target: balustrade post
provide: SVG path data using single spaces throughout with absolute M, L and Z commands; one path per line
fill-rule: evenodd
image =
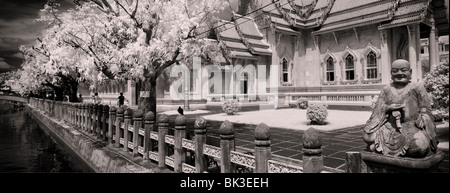
M 92 130 L 93 121 L 92 118 L 94 115 L 93 116 L 94 108 L 94 104 L 90 103 L 88 105 L 88 118 L 87 116 L 88 120 L 87 129 L 89 133 L 90 133 L 94 132 Z
M 75 123 L 75 114 L 74 105 L 73 103 L 69 103 L 70 109 L 70 123 L 74 125 Z
M 124 151 L 128 152 L 128 142 L 130 141 L 129 137 L 129 133 L 128 128 L 133 125 L 131 125 L 133 111 L 129 108 L 127 108 L 124 113 L 124 138 L 123 136 L 124 142 L 124 148 L 123 146 Z
M 111 106 L 109 110 L 108 128 L 108 142 L 109 144 L 113 144 L 113 138 L 115 131 L 114 123 L 115 123 L 116 118 L 116 114 L 117 108 L 115 106 Z
M 260 123 L 256 128 L 254 133 L 255 137 L 255 173 L 268 173 L 268 160 L 271 159 L 271 149 L 270 145 L 271 145 L 270 137 L 271 133 L 270 132 L 270 128 L 264 123 Z
M 91 120 L 92 118 L 91 127 L 92 133 L 96 134 L 97 120 L 96 121 L 97 114 L 98 104 L 94 104 L 93 107 L 92 115 Z
M 133 137 L 133 155 L 134 157 L 139 156 L 139 143 L 140 145 L 139 136 L 139 131 L 141 127 L 142 129 L 143 119 L 143 110 L 139 109 L 138 109 L 134 111 L 133 116 L 134 123 L 133 124 L 134 128 Z
M 102 135 L 101 139 L 104 141 L 106 141 L 108 137 L 108 134 L 107 134 L 109 130 L 108 126 L 109 126 L 108 122 L 109 112 L 109 108 L 111 108 L 107 105 L 105 105 L 103 106 L 102 121 Z
M 303 172 L 306 173 L 319 173 L 322 171 L 323 167 L 323 156 L 321 155 L 323 151 L 321 148 L 322 144 L 322 138 L 319 131 L 319 130 L 316 129 L 311 127 L 306 130 L 305 131 L 303 135 L 303 148 L 302 146 L 303 152 Z
M 116 148 L 118 148 L 120 147 L 121 129 L 121 125 L 124 120 L 124 113 L 125 109 L 123 107 L 119 107 L 117 108 L 116 117 L 115 125 L 116 129 L 115 141 L 114 143 Z
M 78 127 L 81 128 L 83 127 L 82 122 L 83 124 L 83 104 L 81 103 L 77 103 L 78 111 L 77 109 L 78 113 Z
M 97 120 L 96 124 L 97 122 L 96 131 L 96 136 L 99 138 L 101 138 L 102 132 L 101 134 L 102 128 L 102 119 L 103 109 L 103 105 L 101 104 L 100 103 L 97 107 Z
M 83 130 L 84 130 L 84 104 L 82 103 L 78 103 L 80 110 L 79 109 L 80 113 L 80 129 Z
M 169 118 L 167 115 L 163 114 L 159 116 L 158 123 L 158 167 L 163 168 L 167 167 L 166 166 L 165 163 L 165 156 L 169 155 L 168 154 L 168 150 L 165 143 L 165 137 L 168 132 L 169 126 Z
M 231 151 L 235 151 L 235 144 L 234 137 L 235 139 L 234 132 L 234 128 L 232 123 L 227 120 L 225 120 L 221 125 L 219 129 L 220 136 L 221 140 L 220 139 L 221 159 L 221 173 L 232 173 L 231 160 Z
M 346 173 L 367 173 L 367 167 L 361 157 L 361 153 L 359 152 L 349 151 L 351 152 L 346 152 L 346 158 L 345 162 L 346 166 Z
M 174 170 L 175 172 L 182 173 L 182 163 L 185 162 L 186 158 L 186 153 L 183 147 L 182 146 L 182 139 L 187 137 L 186 136 L 186 120 L 184 115 L 178 115 L 176 118 L 175 123 L 174 144 Z
M 144 133 L 145 131 L 144 138 L 144 151 L 143 158 L 144 156 L 144 161 L 148 161 L 149 159 L 149 151 L 153 150 L 152 149 L 151 145 L 150 132 L 154 130 L 155 117 L 154 113 L 151 111 L 150 111 L 146 113 L 144 119 Z
M 89 105 L 87 103 L 83 103 L 83 130 L 87 131 L 88 121 L 88 117 Z
M 195 135 L 195 163 L 196 172 L 198 173 L 202 173 L 206 170 L 207 166 L 207 161 L 205 155 L 204 157 L 203 148 L 205 143 L 206 145 L 206 120 L 202 117 L 198 117 L 195 121 L 194 125 L 195 131 L 194 129 Z
M 68 118 L 67 116 L 68 123 L 72 124 L 72 104 L 68 102 L 67 103 L 67 114 Z
M 75 123 L 76 127 L 80 127 L 80 104 L 78 103 L 74 103 L 75 109 Z
M 40 110 L 44 110 L 44 99 L 40 99 L 40 103 L 39 108 Z

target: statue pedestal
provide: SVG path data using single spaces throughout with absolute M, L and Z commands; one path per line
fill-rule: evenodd
M 398 157 L 388 156 L 377 153 L 366 151 L 362 151 L 361 156 L 362 160 L 366 163 L 368 173 L 429 173 L 436 172 L 438 168 L 440 163 L 444 160 L 445 154 L 441 151 L 436 152 L 434 155 L 431 155 L 424 158 L 420 158 Z

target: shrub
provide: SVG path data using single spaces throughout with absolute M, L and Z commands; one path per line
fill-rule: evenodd
M 297 107 L 301 109 L 305 109 L 308 108 L 308 103 L 307 98 L 301 97 L 302 98 L 298 98 L 297 101 Z
M 425 76 L 424 81 L 424 86 L 430 94 L 431 101 L 433 114 L 437 120 L 442 120 L 449 121 L 449 66 L 448 62 L 441 62 L 440 64 L 433 66 L 430 72 Z
M 311 124 L 319 124 L 325 120 L 328 115 L 327 107 L 325 105 L 321 104 L 311 104 L 307 109 L 306 113 L 307 119 L 311 121 Z
M 238 114 L 236 113 L 240 110 L 240 106 L 239 103 L 235 100 L 228 100 L 223 103 L 222 108 L 226 114 L 231 115 L 233 115 Z

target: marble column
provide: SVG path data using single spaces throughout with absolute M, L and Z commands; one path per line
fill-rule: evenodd
M 381 63 L 379 64 L 381 69 L 381 72 L 382 84 L 389 84 L 391 79 L 390 70 L 392 61 L 392 57 L 391 55 L 392 51 L 391 46 L 393 42 L 391 33 L 391 29 L 384 29 L 380 31 L 381 39 Z
M 408 60 L 410 64 L 411 70 L 412 68 L 411 82 L 417 82 L 420 77 L 418 66 L 417 61 L 418 63 L 418 52 L 417 39 L 419 39 L 419 36 L 417 36 L 417 32 L 419 29 L 419 25 L 417 24 L 412 24 L 407 26 L 408 34 L 408 49 L 409 53 Z
M 127 83 L 127 91 L 126 100 L 128 100 L 129 105 L 136 105 L 136 85 L 134 81 L 132 80 L 128 80 Z
M 435 60 L 438 58 L 434 55 L 438 55 L 438 51 L 436 43 L 436 32 L 434 20 L 432 22 L 432 26 L 430 30 L 429 39 L 429 60 L 430 68 L 435 65 L 437 65 L 439 61 Z

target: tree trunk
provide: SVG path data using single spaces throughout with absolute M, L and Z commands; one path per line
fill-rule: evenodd
M 64 97 L 64 89 L 62 88 L 56 88 L 54 89 L 55 95 L 55 101 L 62 101 Z
M 69 101 L 72 102 L 78 102 L 77 92 L 78 82 L 74 81 L 71 81 L 69 84 Z
M 145 113 L 149 111 L 151 111 L 155 113 L 156 116 L 156 77 L 152 78 L 147 78 L 145 81 L 141 82 L 141 84 L 140 91 L 144 91 L 146 93 L 142 95 L 140 93 L 139 97 L 139 104 L 138 108 L 143 110 Z

